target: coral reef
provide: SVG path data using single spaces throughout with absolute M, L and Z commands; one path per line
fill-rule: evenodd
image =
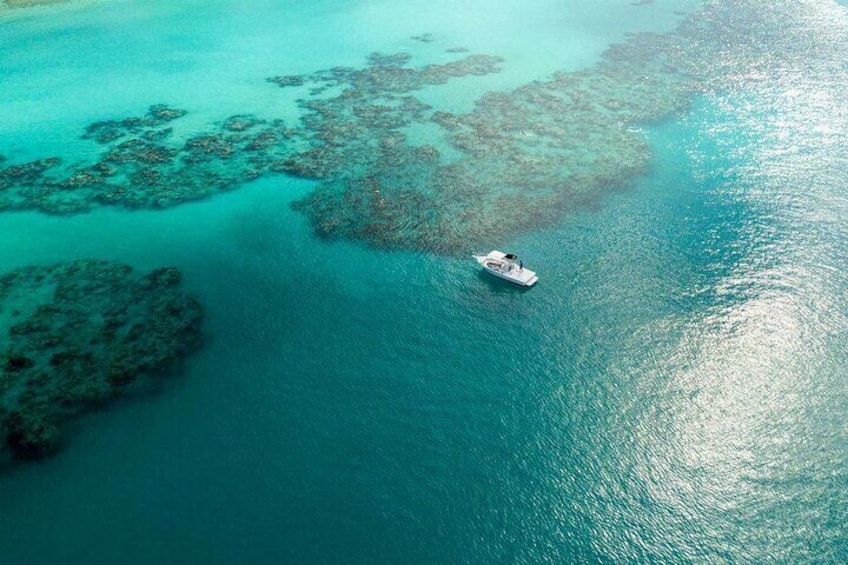
M 751 0 L 731 3 L 713 2 L 683 20 L 673 34 L 638 33 L 607 49 L 596 66 L 574 72 L 563 72 L 509 91 L 483 94 L 469 113 L 455 114 L 428 106 L 415 96 L 416 91 L 454 79 L 500 72 L 501 58 L 471 53 L 448 63 L 413 66 L 409 53 L 371 54 L 362 68 L 337 67 L 306 75 L 279 75 L 265 80 L 282 88 L 302 88 L 308 96 L 299 100 L 303 118 L 294 126 L 241 113 L 180 143 L 173 140 L 172 126 L 185 112 L 162 105 L 152 106 L 145 116 L 91 124 L 83 136 L 105 146 L 102 158 L 91 166 L 65 166 L 57 157 L 12 165 L 0 160 L 0 209 L 34 209 L 59 214 L 83 212 L 96 205 L 116 205 L 131 208 L 164 208 L 236 188 L 250 180 L 271 174 L 285 174 L 319 181 L 311 194 L 295 204 L 321 237 L 355 239 L 380 249 L 410 249 L 463 254 L 470 248 L 558 221 L 566 211 L 626 186 L 649 166 L 651 154 L 639 126 L 683 110 L 696 93 L 739 87 L 769 74 L 764 66 L 790 66 L 811 47 L 806 35 L 784 24 L 798 19 L 772 13 Z M 786 35 L 786 53 L 765 53 L 760 46 L 775 43 L 750 41 L 749 34 Z M 425 145 L 415 139 L 412 126 L 436 132 Z M 436 39 L 429 33 L 411 39 L 428 44 Z M 463 54 L 464 48 L 451 47 L 446 52 Z
M 326 168 L 331 158 L 325 158 L 326 147 L 336 147 L 334 171 L 345 167 L 342 147 L 355 132 L 344 132 L 345 125 L 320 124 L 314 119 L 298 128 L 288 127 L 282 120 L 263 120 L 249 114 L 232 115 L 211 130 L 197 134 L 181 142 L 173 140 L 173 123 L 187 113 L 183 110 L 154 104 L 144 116 L 97 122 L 89 125 L 82 137 L 105 147 L 101 157 L 95 164 L 64 166 L 59 157 L 9 165 L 0 160 L 0 211 L 32 209 L 55 214 L 81 213 L 99 205 L 110 205 L 131 208 L 165 208 L 239 187 L 245 182 L 268 174 L 283 173 L 311 178 L 334 174 Z M 336 68 L 307 77 L 291 76 L 272 77 L 267 80 L 284 88 L 312 83 L 317 92 L 356 83 L 362 100 L 348 109 L 370 129 L 397 129 L 420 119 L 425 106 L 411 97 L 384 96 L 397 99 L 389 106 L 364 98 L 379 91 L 404 92 L 446 82 L 453 77 L 494 72 L 497 59 L 483 56 L 470 56 L 456 62 L 413 69 L 404 67 L 411 57 L 405 54 L 385 55 L 374 53 L 369 58 L 369 66 L 364 69 Z M 323 111 L 320 100 L 303 101 L 304 109 L 319 116 Z
M 246 181 L 271 172 L 271 164 L 287 154 L 287 144 L 294 133 L 280 121 L 267 122 L 248 115 L 233 116 L 224 121 L 217 130 L 193 136 L 181 143 L 172 141 L 172 123 L 185 115 L 186 111 L 154 104 L 144 116 L 97 122 L 88 126 L 82 137 L 103 145 L 106 150 L 94 165 L 62 167 L 61 159 L 53 158 L 7 166 L 0 160 L 0 210 L 34 209 L 53 214 L 82 213 L 98 205 L 114 205 L 129 208 L 166 208 L 183 202 L 200 199 L 240 186 Z
M 596 66 L 575 72 L 562 72 L 510 91 L 484 94 L 468 114 L 453 114 L 416 105 L 407 93 L 399 116 L 398 85 L 408 93 L 417 87 L 397 79 L 407 75 L 393 66 L 405 63 L 400 59 L 389 61 L 388 72 L 367 71 L 367 80 L 348 75 L 338 97 L 304 103 L 310 111 L 303 122 L 314 146 L 307 152 L 294 155 L 285 171 L 322 180 L 319 188 L 294 205 L 309 218 L 316 233 L 323 237 L 353 239 L 384 249 L 402 248 L 460 254 L 518 232 L 536 229 L 560 220 L 566 211 L 623 188 L 648 169 L 651 153 L 639 126 L 683 111 L 697 94 L 751 86 L 764 77 L 797 72 L 812 51 L 811 34 L 797 29 L 805 24 L 791 13 L 779 14 L 753 2 L 708 2 L 702 10 L 684 19 L 672 34 L 636 33 L 607 49 Z M 405 125 L 429 120 L 443 129 L 445 143 L 458 158 L 440 159 L 434 147 L 418 148 L 404 134 Z M 766 52 L 763 47 L 775 41 L 751 41 L 751 33 L 765 37 L 782 34 L 785 53 Z M 495 71 L 490 60 L 486 72 Z
M 285 172 L 326 181 L 295 206 L 309 217 L 316 232 L 323 237 L 353 238 L 383 249 L 416 249 L 446 253 L 464 253 L 471 247 L 523 230 L 535 229 L 558 220 L 564 211 L 623 185 L 646 169 L 650 154 L 643 137 L 630 126 L 677 110 L 686 105 L 692 82 L 678 73 L 665 73 L 656 78 L 646 78 L 648 67 L 662 67 L 666 55 L 656 49 L 656 36 L 639 36 L 607 53 L 601 66 L 575 73 L 562 73 L 545 82 L 536 82 L 508 92 L 488 93 L 478 100 L 472 113 L 457 115 L 430 109 L 408 93 L 420 87 L 396 66 L 406 61 L 373 57 L 366 77 L 347 75 L 344 90 L 336 97 L 303 103 L 311 111 L 303 120 L 313 147 L 290 158 Z M 410 124 L 432 122 L 443 128 L 445 141 L 460 157 L 448 162 L 441 159 L 435 146 L 414 146 L 402 131 Z M 469 56 L 462 74 L 495 72 L 498 60 Z
M 60 446 L 59 426 L 65 418 L 88 407 L 99 405 L 128 389 L 132 383 L 156 374 L 187 354 L 199 343 L 202 312 L 199 302 L 180 291 L 181 273 L 174 268 L 160 268 L 142 276 L 135 275 L 130 266 L 102 261 L 81 260 L 45 267 L 25 267 L 0 276 L 0 316 L 6 329 L 0 337 L 0 460 L 6 462 L 12 457 L 25 459 L 45 457 Z

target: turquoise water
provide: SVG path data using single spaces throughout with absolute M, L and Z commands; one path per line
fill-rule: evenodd
M 204 345 L 155 393 L 123 400 L 68 422 L 64 449 L 50 459 L 16 466 L 0 474 L 0 561 L 11 563 L 375 563 L 576 563 L 580 562 L 747 563 L 840 563 L 848 560 L 848 335 L 848 218 L 846 67 L 848 10 L 834 2 L 786 2 L 752 19 L 744 4 L 712 2 L 758 32 L 774 24 L 787 32 L 767 36 L 776 60 L 752 57 L 745 41 L 728 47 L 727 60 L 755 59 L 744 75 L 718 67 L 715 86 L 691 95 L 688 107 L 636 127 L 651 151 L 644 173 L 562 213 L 556 221 L 506 234 L 490 246 L 519 250 L 542 280 L 527 292 L 484 277 L 465 256 L 373 249 L 360 241 L 316 238 L 308 218 L 290 206 L 315 190 L 315 182 L 273 175 L 199 202 L 158 210 L 99 209 L 70 217 L 29 211 L 0 213 L 1 270 L 86 257 L 121 261 L 143 270 L 174 264 L 206 308 Z M 505 58 L 502 72 L 426 88 L 419 98 L 442 109 L 463 113 L 485 92 L 508 89 L 598 64 L 605 48 L 635 32 L 671 33 L 700 2 L 660 1 L 644 4 L 559 1 L 480 3 L 317 2 L 307 6 L 267 2 L 127 2 L 115 0 L 0 13 L 0 152 L 15 163 L 58 153 L 68 161 L 88 159 L 97 149 L 78 137 L 89 122 L 140 115 L 153 103 L 190 110 L 181 128 L 189 132 L 238 113 L 297 119 L 296 93 L 269 88 L 264 77 L 361 64 L 371 51 L 405 51 L 427 63 L 450 60 L 444 49 L 459 46 Z M 431 43 L 409 39 L 429 32 Z

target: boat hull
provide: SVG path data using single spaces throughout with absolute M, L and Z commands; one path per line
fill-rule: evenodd
M 533 286 L 538 280 L 538 278 L 534 272 L 525 270 L 523 273 L 528 276 L 519 278 L 484 265 L 483 267 L 485 271 L 497 277 L 515 284 L 528 287 Z

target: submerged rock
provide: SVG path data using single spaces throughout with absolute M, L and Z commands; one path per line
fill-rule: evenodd
M 266 81 L 271 83 L 276 84 L 281 87 L 294 87 L 301 86 L 305 84 L 305 80 L 303 76 L 297 75 L 282 75 L 278 76 L 270 77 Z
M 26 267 L 0 276 L 0 315 L 10 320 L 0 337 L 1 356 L 0 371 L 0 459 L 30 459 L 49 455 L 60 447 L 60 422 L 87 407 L 100 405 L 127 390 L 130 385 L 162 373 L 200 344 L 202 310 L 198 301 L 178 290 L 182 275 L 174 268 L 160 268 L 140 277 L 129 266 L 104 261 L 77 261 L 44 267 Z

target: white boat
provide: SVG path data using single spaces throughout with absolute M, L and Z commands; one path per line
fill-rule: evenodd
M 536 273 L 523 267 L 523 262 L 514 254 L 505 253 L 495 250 L 485 255 L 475 255 L 473 256 L 483 267 L 488 272 L 498 277 L 516 284 L 529 287 L 536 283 L 538 280 Z

